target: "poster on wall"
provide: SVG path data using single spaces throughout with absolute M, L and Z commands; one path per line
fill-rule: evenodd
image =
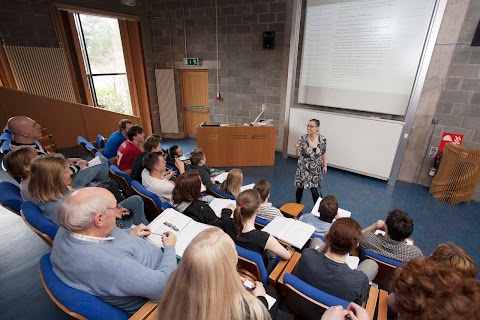
M 438 149 L 439 152 L 443 152 L 446 143 L 452 142 L 458 145 L 461 145 L 463 140 L 464 135 L 462 134 L 452 133 L 444 132 Z

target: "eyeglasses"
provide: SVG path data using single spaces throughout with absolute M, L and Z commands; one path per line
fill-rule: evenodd
M 306 127 L 309 128 L 317 128 L 318 126 L 307 125 Z
M 113 210 L 120 211 L 124 209 L 122 205 L 120 204 L 118 204 L 114 207 L 109 207 L 106 209 L 111 209 Z

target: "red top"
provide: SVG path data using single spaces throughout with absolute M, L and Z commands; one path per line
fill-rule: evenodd
M 141 149 L 132 142 L 128 140 L 123 142 L 120 146 L 117 151 L 117 165 L 120 170 L 124 171 L 130 169 L 131 169 L 133 163 L 136 157 L 142 152 Z

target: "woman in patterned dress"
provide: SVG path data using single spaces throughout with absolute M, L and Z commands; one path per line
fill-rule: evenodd
M 327 173 L 326 144 L 326 138 L 318 133 L 319 131 L 320 121 L 316 119 L 311 119 L 307 125 L 307 134 L 300 137 L 298 141 L 295 145 L 298 158 L 297 168 L 295 177 L 296 195 L 296 202 L 301 203 L 303 192 L 303 190 L 309 188 L 312 194 L 313 200 L 315 204 L 319 197 L 318 188 L 320 188 L 320 181 L 323 180 L 323 174 Z

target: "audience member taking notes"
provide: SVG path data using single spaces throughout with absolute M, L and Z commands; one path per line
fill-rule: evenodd
M 338 218 L 338 205 L 337 201 L 335 197 L 331 195 L 327 195 L 325 198 L 321 199 L 318 208 L 319 217 L 318 217 L 312 213 L 306 213 L 300 216 L 300 221 L 304 222 L 315 227 L 315 235 L 323 237 L 325 233 L 329 230 L 332 224 L 334 219 Z
M 116 199 L 107 189 L 87 187 L 77 190 L 67 197 L 58 208 L 58 220 L 61 226 L 54 240 L 51 257 L 54 272 L 62 282 L 71 287 L 94 295 L 106 302 L 130 314 L 134 313 L 148 300 L 158 301 L 166 285 L 168 278 L 177 265 L 174 247 L 176 243 L 176 237 L 173 233 L 167 232 L 162 235 L 164 247 L 163 251 L 141 237 L 150 235 L 150 228 L 144 225 L 140 225 L 128 231 L 115 228 L 116 212 Z
M 234 241 L 238 245 L 247 249 L 261 254 L 265 265 L 268 271 L 273 265 L 273 261 L 277 255 L 284 260 L 289 260 L 291 256 L 289 252 L 272 236 L 266 232 L 262 231 L 256 229 L 254 224 L 256 214 L 259 210 L 261 201 L 257 192 L 253 190 L 246 190 L 239 194 L 236 200 L 237 205 L 234 211 L 234 219 L 229 219 L 225 221 L 223 229 Z

